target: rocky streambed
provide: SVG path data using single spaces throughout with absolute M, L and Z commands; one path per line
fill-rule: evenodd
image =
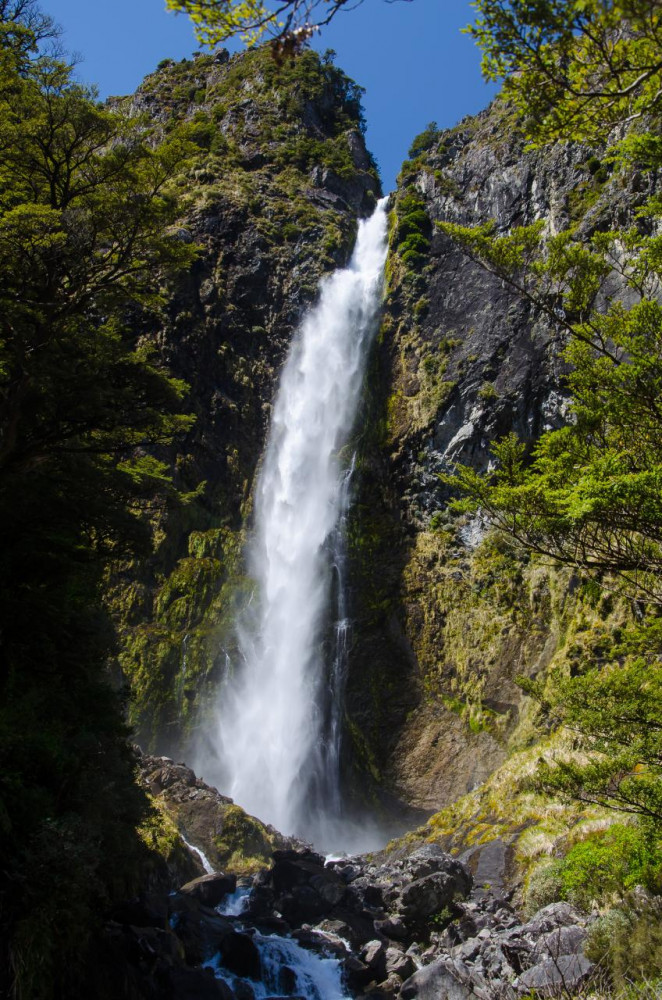
M 115 913 L 107 929 L 122 978 L 121 995 L 138 1000 L 262 1000 L 280 998 L 315 1000 L 399 1000 L 511 1000 L 528 995 L 562 996 L 589 978 L 593 967 L 583 954 L 588 919 L 567 903 L 551 904 L 523 923 L 505 896 L 474 886 L 468 867 L 433 844 L 426 844 L 401 857 L 354 857 L 329 861 L 305 846 L 274 850 L 270 866 L 244 879 L 218 872 L 195 878 L 169 894 L 149 893 Z

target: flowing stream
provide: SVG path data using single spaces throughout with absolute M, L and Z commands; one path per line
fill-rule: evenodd
M 382 199 L 371 218 L 360 222 L 351 264 L 323 281 L 318 302 L 305 317 L 295 337 L 281 377 L 255 499 L 255 529 L 249 552 L 249 569 L 256 582 L 255 600 L 239 626 L 240 665 L 221 688 L 215 737 L 216 764 L 202 763 L 208 777 L 245 809 L 287 834 L 295 834 L 319 842 L 340 808 L 339 763 L 348 620 L 345 601 L 343 520 L 349 500 L 353 457 L 343 454 L 355 420 L 368 352 L 377 324 L 386 249 L 386 200 Z

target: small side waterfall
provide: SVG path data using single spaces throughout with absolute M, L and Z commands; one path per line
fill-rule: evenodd
M 367 355 L 377 321 L 386 248 L 386 199 L 382 199 L 371 218 L 361 222 L 351 263 L 322 282 L 319 303 L 308 313 L 295 337 L 281 378 L 255 500 L 255 533 L 249 550 L 249 568 L 257 584 L 251 611 L 239 625 L 239 645 L 243 661 L 221 688 L 215 740 L 218 763 L 203 762 L 205 774 L 244 808 L 284 832 L 318 840 L 325 814 L 339 814 L 339 752 L 348 624 L 344 590 L 344 534 L 341 523 L 347 509 L 352 467 L 340 455 L 354 424 Z M 335 613 L 335 641 L 324 643 L 325 627 Z

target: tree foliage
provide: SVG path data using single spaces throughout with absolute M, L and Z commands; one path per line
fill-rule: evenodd
M 142 511 L 177 498 L 167 468 L 147 450 L 188 429 L 191 419 L 181 410 L 185 386 L 168 374 L 146 336 L 157 327 L 164 281 L 193 260 L 194 250 L 175 237 L 176 204 L 168 188 L 189 148 L 175 136 L 156 146 L 140 124 L 97 104 L 94 92 L 73 81 L 69 65 L 36 45 L 52 28 L 33 3 L 0 3 L 0 517 L 4 542 L 0 554 L 0 879 L 0 992 L 24 997 L 78 996 L 86 939 L 115 895 L 129 891 L 141 849 L 135 832 L 147 805 L 133 781 L 133 763 L 119 697 L 108 684 L 106 666 L 114 635 L 101 604 L 101 582 L 109 558 L 150 543 Z
M 595 232 L 589 238 L 577 227 L 552 236 L 543 222 L 498 234 L 495 223 L 472 228 L 443 223 L 441 229 L 471 257 L 525 298 L 537 314 L 545 316 L 567 363 L 568 422 L 562 429 L 545 432 L 531 447 L 512 434 L 493 445 L 494 464 L 485 475 L 464 466 L 441 478 L 460 489 L 459 509 L 482 516 L 533 554 L 573 567 L 599 589 L 619 592 L 636 611 L 624 637 L 615 636 L 600 662 L 584 659 L 570 677 L 555 671 L 543 680 L 519 679 L 525 690 L 539 701 L 550 722 L 572 734 L 574 750 L 540 763 L 533 783 L 539 788 L 635 815 L 646 832 L 649 863 L 659 874 L 662 819 L 662 677 L 660 673 L 660 611 L 662 594 L 662 244 L 659 235 L 660 201 L 653 195 L 634 213 L 628 227 Z M 661 161 L 659 132 L 662 79 L 662 30 L 660 4 L 649 0 L 478 0 L 479 19 L 469 30 L 484 49 L 484 72 L 490 79 L 505 78 L 504 93 L 516 109 L 525 134 L 535 145 L 580 139 L 613 142 L 606 161 L 615 174 L 656 169 Z M 605 183 L 609 175 L 600 158 L 587 161 Z
M 576 745 L 581 754 L 539 766 L 535 781 L 539 788 L 569 794 L 578 799 L 642 817 L 654 829 L 662 830 L 662 666 L 649 656 L 627 655 L 614 660 L 601 670 L 590 669 L 580 676 L 571 678 L 555 674 L 544 684 L 522 680 L 523 687 L 539 700 L 551 719 L 576 735 Z
M 546 241 L 539 224 L 495 238 L 489 226 L 473 230 L 445 223 L 442 228 L 492 271 L 502 277 L 548 315 L 568 341 L 563 353 L 571 369 L 566 382 L 571 395 L 568 426 L 541 436 L 529 462 L 526 447 L 512 435 L 494 446 L 496 470 L 486 478 L 469 467 L 458 468 L 455 482 L 465 495 L 462 509 L 484 511 L 491 521 L 533 551 L 587 571 L 611 574 L 626 594 L 648 602 L 662 603 L 662 357 L 662 308 L 659 298 L 662 261 L 660 236 L 644 236 L 636 229 L 595 234 L 587 244 L 579 242 L 571 230 Z M 621 292 L 609 301 L 609 288 L 616 272 L 622 280 Z M 630 305 L 622 303 L 626 288 Z
M 276 4 L 266 4 L 261 0 L 166 0 L 166 9 L 188 14 L 192 21 L 199 41 L 203 44 L 214 45 L 238 35 L 249 45 L 268 38 L 273 40 L 277 54 L 294 54 L 321 28 L 329 23 L 339 11 L 348 5 L 348 0 L 276 0 Z
M 627 124 L 660 109 L 662 97 L 662 13 L 656 0 L 484 0 L 477 0 L 478 19 L 467 29 L 483 50 L 483 73 L 490 80 L 504 79 L 504 91 L 521 113 L 530 136 L 539 143 L 561 138 L 593 140 L 605 138 L 616 125 Z

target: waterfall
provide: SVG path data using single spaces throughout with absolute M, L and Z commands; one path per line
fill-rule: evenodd
M 204 764 L 207 774 L 244 809 L 288 834 L 317 838 L 323 811 L 339 810 L 338 780 L 341 700 L 344 684 L 347 621 L 344 603 L 344 540 L 339 526 L 347 507 L 352 466 L 341 455 L 354 424 L 368 351 L 377 321 L 386 248 L 386 200 L 382 199 L 372 217 L 359 223 L 356 245 L 349 266 L 322 280 L 319 301 L 305 317 L 293 341 L 278 390 L 255 499 L 255 528 L 248 555 L 249 569 L 256 582 L 255 600 L 238 627 L 241 661 L 221 688 L 214 740 L 217 765 Z M 335 650 L 323 640 L 336 590 Z

